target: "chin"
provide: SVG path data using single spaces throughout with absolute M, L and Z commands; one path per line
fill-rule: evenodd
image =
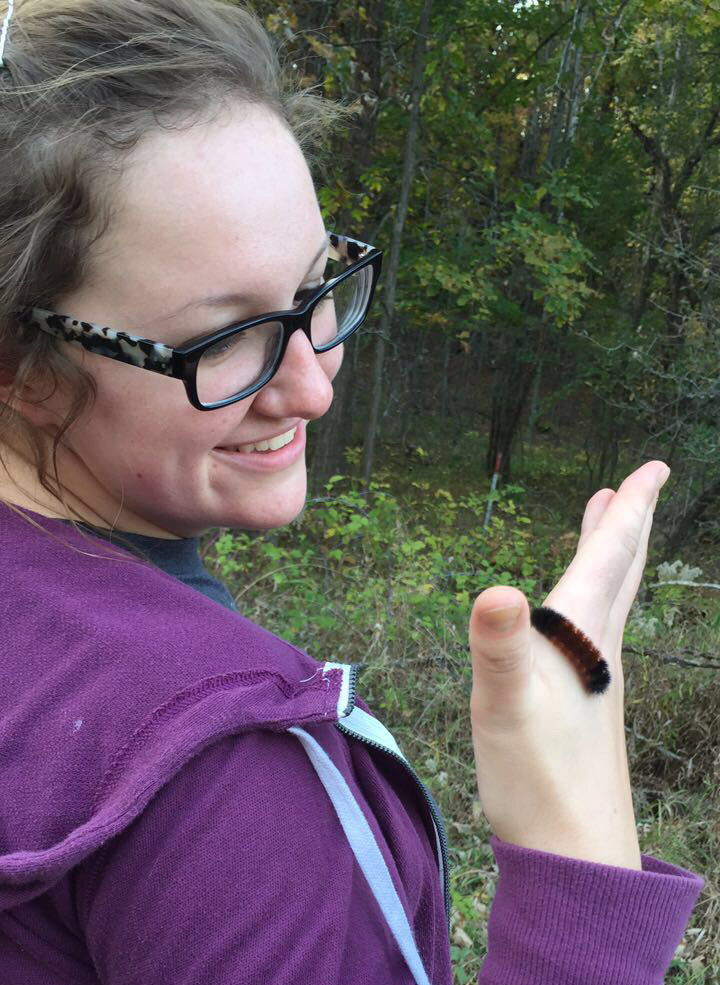
M 288 489 L 283 494 L 258 503 L 256 509 L 244 509 L 241 516 L 235 515 L 222 525 L 232 529 L 267 530 L 278 528 L 288 525 L 300 515 L 305 507 L 306 495 L 306 488 L 304 482 L 302 488 L 294 490 L 291 496 Z

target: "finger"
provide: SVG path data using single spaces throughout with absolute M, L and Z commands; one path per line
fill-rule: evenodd
M 530 675 L 531 666 L 530 625 L 529 605 L 523 593 L 509 586 L 495 586 L 480 594 L 475 602 L 470 616 L 469 639 L 472 662 L 473 684 L 473 702 L 478 706 L 486 706 L 491 703 L 495 712 L 512 706 Z
M 577 548 L 578 551 L 595 529 L 610 502 L 615 494 L 614 490 L 606 488 L 598 491 L 593 496 L 587 503 L 581 526 L 581 532 Z
M 619 591 L 613 607 L 613 612 L 617 612 L 624 623 L 628 613 L 637 593 L 645 568 L 650 534 L 652 529 L 659 491 L 646 515 L 645 522 L 640 537 L 638 552 Z
M 581 586 L 593 585 L 596 596 L 614 602 L 640 550 L 642 536 L 647 516 L 654 504 L 660 479 L 667 467 L 657 461 L 646 464 L 626 478 L 608 504 L 594 529 L 587 537 L 577 552 L 561 581 Z

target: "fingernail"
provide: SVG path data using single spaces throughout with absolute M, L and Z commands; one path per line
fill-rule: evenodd
M 493 608 L 482 613 L 481 620 L 488 627 L 498 631 L 507 631 L 516 621 L 521 607 L 517 603 L 512 605 Z
M 658 491 L 662 488 L 671 473 L 671 469 L 668 467 L 666 467 L 665 471 L 660 474 L 658 478 Z

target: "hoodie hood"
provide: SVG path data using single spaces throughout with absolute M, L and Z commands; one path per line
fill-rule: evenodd
M 163 785 L 205 747 L 230 735 L 261 729 L 278 730 L 336 721 L 352 712 L 355 700 L 354 667 L 330 663 L 319 664 L 304 653 L 149 565 L 144 564 L 92 537 L 85 537 L 58 521 L 32 514 L 34 526 L 0 505 L 0 547 L 6 568 L 0 608 L 5 659 L 0 670 L 0 781 L 4 793 L 0 805 L 0 912 L 43 894 L 72 869 L 133 822 Z

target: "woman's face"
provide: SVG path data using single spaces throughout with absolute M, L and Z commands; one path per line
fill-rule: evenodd
M 106 235 L 96 244 L 86 284 L 57 300 L 56 311 L 174 346 L 257 314 L 294 307 L 296 292 L 321 284 L 326 260 L 325 230 L 308 168 L 291 134 L 266 108 L 240 106 L 215 121 L 181 131 L 158 132 L 140 145 L 120 186 L 118 208 Z M 191 407 L 181 382 L 66 345 L 67 354 L 91 372 L 97 382 L 97 401 L 63 439 L 115 504 L 171 536 L 194 536 L 214 526 L 261 529 L 287 524 L 301 511 L 306 495 L 305 424 L 327 412 L 333 397 L 331 382 L 342 361 L 342 346 L 317 357 L 303 333 L 295 332 L 275 377 L 254 395 L 225 408 L 204 412 Z M 217 448 L 249 445 L 294 431 L 294 440 L 279 450 L 222 454 Z

